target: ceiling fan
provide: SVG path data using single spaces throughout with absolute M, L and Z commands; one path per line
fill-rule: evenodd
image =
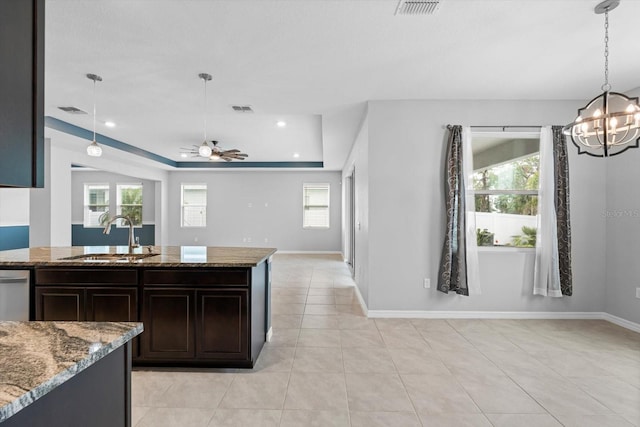
M 224 150 L 218 147 L 218 141 L 213 140 L 211 141 L 213 147 L 210 146 L 206 140 L 202 145 L 193 145 L 192 148 L 182 148 L 184 154 L 191 154 L 192 157 L 207 157 L 211 160 L 224 160 L 228 162 L 234 160 L 244 160 L 249 156 L 237 149 Z M 210 150 L 210 154 L 207 156 L 203 156 L 201 150 L 205 144 Z
M 204 139 L 202 145 L 194 145 L 192 149 L 186 148 L 182 148 L 182 155 L 192 154 L 192 157 L 200 157 L 209 158 L 209 160 L 217 160 L 221 159 L 228 162 L 234 160 L 244 160 L 248 155 L 239 151 L 238 149 L 223 150 L 218 147 L 218 141 L 212 140 L 211 142 L 213 146 L 210 146 L 207 140 L 207 122 L 206 118 L 207 114 L 207 94 L 206 87 L 208 81 L 212 80 L 212 75 L 205 73 L 201 73 L 197 76 L 204 81 Z

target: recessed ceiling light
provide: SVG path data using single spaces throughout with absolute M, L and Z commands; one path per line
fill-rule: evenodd
M 286 127 L 286 122 L 282 121 L 277 121 L 276 124 L 277 127 L 282 128 Z
M 113 122 L 111 121 L 107 121 L 104 123 L 106 127 L 112 128 L 116 126 L 117 125 Z
M 294 153 L 293 156 L 295 158 L 299 158 L 300 157 L 299 153 Z
M 186 153 L 182 153 L 179 155 L 183 158 L 187 158 L 188 156 L 188 154 Z

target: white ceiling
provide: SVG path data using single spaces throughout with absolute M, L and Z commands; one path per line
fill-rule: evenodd
M 197 73 L 206 72 L 214 76 L 208 87 L 208 136 L 225 148 L 237 148 L 249 154 L 250 161 L 324 161 L 327 169 L 341 169 L 363 115 L 366 100 L 389 99 L 589 99 L 598 93 L 603 79 L 603 16 L 594 14 L 592 0 L 445 0 L 434 16 L 394 16 L 398 0 L 192 0 L 46 0 L 46 114 L 91 130 L 91 116 L 71 116 L 56 107 L 72 105 L 92 112 L 92 84 L 84 74 L 97 73 L 105 79 L 97 87 L 98 121 L 113 120 L 118 126 L 110 130 L 99 123 L 97 132 L 180 162 L 180 148 L 203 142 L 204 91 Z M 610 79 L 614 90 L 625 91 L 640 86 L 640 47 L 637 34 L 640 0 L 622 0 L 620 7 L 610 14 Z M 230 105 L 252 105 L 254 114 L 233 113 Z M 276 128 L 276 120 L 286 120 L 287 128 Z

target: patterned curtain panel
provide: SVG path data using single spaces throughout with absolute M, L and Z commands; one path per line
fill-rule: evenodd
M 439 271 L 437 289 L 442 292 L 447 293 L 452 290 L 458 294 L 469 295 L 467 280 L 466 251 L 465 237 L 466 223 L 464 176 L 464 172 L 462 160 L 463 156 L 462 126 L 448 126 L 449 134 L 446 160 L 445 183 L 446 229 Z
M 565 137 L 562 133 L 562 126 L 552 126 L 553 140 L 553 150 L 555 185 L 555 203 L 557 226 L 558 250 L 558 259 L 560 275 L 560 283 L 562 295 L 571 296 L 572 292 L 571 242 L 571 231 L 569 213 L 569 169 L 567 151 L 567 146 Z

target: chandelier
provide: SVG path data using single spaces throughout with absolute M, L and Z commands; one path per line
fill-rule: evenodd
M 578 116 L 574 121 L 563 128 L 563 133 L 571 137 L 572 141 L 578 149 L 578 154 L 586 154 L 597 157 L 607 157 L 619 154 L 630 148 L 637 148 L 640 142 L 640 106 L 637 98 L 630 98 L 621 93 L 610 91 L 608 63 L 609 49 L 609 37 L 608 33 L 609 25 L 608 13 L 619 5 L 619 0 L 605 0 L 596 6 L 594 10 L 596 14 L 605 14 L 605 45 L 604 54 L 605 62 L 604 83 L 601 88 L 603 93 L 594 98 L 584 107 L 578 110 Z

